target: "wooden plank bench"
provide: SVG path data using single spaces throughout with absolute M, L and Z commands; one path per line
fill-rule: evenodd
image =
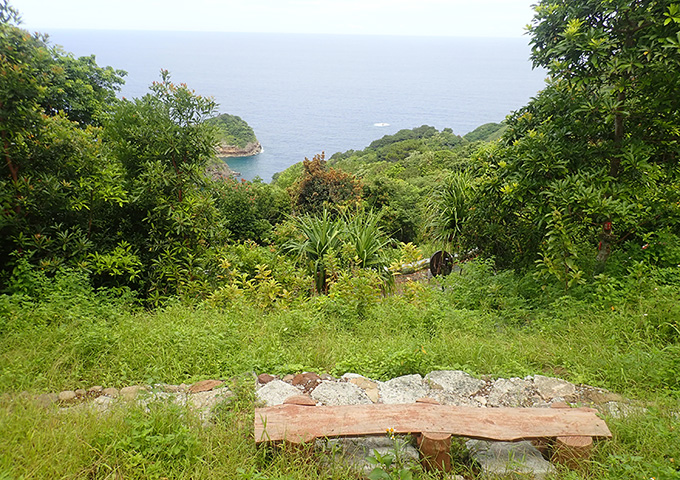
M 415 404 L 395 405 L 380 404 L 341 406 L 314 406 L 313 401 L 293 397 L 283 405 L 255 409 L 255 443 L 284 441 L 294 444 L 309 442 L 317 438 L 374 435 L 384 435 L 389 428 L 396 434 L 412 434 L 418 436 L 422 452 L 424 441 L 430 452 L 424 456 L 440 456 L 434 463 L 441 465 L 442 453 L 450 443 L 451 436 L 456 436 L 495 441 L 508 441 L 533 440 L 540 444 L 551 442 L 555 447 L 554 461 L 572 466 L 578 460 L 588 456 L 592 447 L 593 438 L 611 438 L 611 433 L 605 422 L 596 415 L 596 410 L 587 408 L 483 408 L 450 406 L 424 401 Z

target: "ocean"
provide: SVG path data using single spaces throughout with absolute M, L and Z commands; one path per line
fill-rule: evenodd
M 129 73 L 120 95 L 130 98 L 144 95 L 152 81 L 158 80 L 160 69 L 168 69 L 175 83 L 185 83 L 198 94 L 215 97 L 221 113 L 238 115 L 251 125 L 265 150 L 258 156 L 226 160 L 229 165 L 249 181 L 257 176 L 266 181 L 289 166 L 323 151 L 329 158 L 334 152 L 362 149 L 384 135 L 426 124 L 441 129 L 448 127 L 461 136 L 484 123 L 501 121 L 511 112 L 525 105 L 544 85 L 545 71 L 532 69 L 529 56 L 528 38 L 485 38 L 364 36 L 129 31 L 57 30 L 49 32 L 51 41 L 78 56 L 95 54 L 99 65 L 125 70 Z

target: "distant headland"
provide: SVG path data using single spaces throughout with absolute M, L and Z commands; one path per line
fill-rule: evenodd
M 244 120 L 237 116 L 228 114 L 222 114 L 218 116 L 210 119 L 206 122 L 213 125 L 217 128 L 217 134 L 219 142 L 216 148 L 216 156 L 223 158 L 232 157 L 244 157 L 256 155 L 262 152 L 262 147 L 255 135 L 253 130 Z
M 221 158 L 234 157 L 246 157 L 256 155 L 262 152 L 262 147 L 258 140 L 254 142 L 249 142 L 243 147 L 236 145 L 232 145 L 222 142 L 216 147 L 216 155 Z

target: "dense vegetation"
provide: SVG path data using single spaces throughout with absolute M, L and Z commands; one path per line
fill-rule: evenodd
M 242 148 L 246 147 L 249 143 L 254 143 L 258 141 L 252 128 L 242 119 L 235 115 L 225 114 L 221 114 L 213 118 L 209 119 L 205 122 L 217 128 L 217 140 L 222 144 Z
M 541 373 L 607 388 L 638 400 L 646 407 L 625 418 L 607 418 L 615 439 L 599 446 L 584 475 L 590 478 L 679 478 L 680 430 L 676 429 L 680 388 L 680 177 L 680 99 L 680 6 L 669 1 L 540 1 L 531 29 L 534 62 L 551 72 L 543 92 L 500 124 L 487 124 L 464 136 L 426 126 L 385 136 L 360 151 L 314 155 L 278 174 L 272 184 L 206 176 L 217 143 L 236 130 L 240 139 L 250 135 L 237 116 L 216 116 L 217 105 L 162 73 L 145 96 L 133 100 L 115 97 L 126 72 L 97 66 L 94 57 L 77 58 L 20 28 L 18 12 L 0 0 L 0 292 L 0 442 L 0 478 L 348 478 L 346 473 L 251 445 L 252 385 L 237 380 L 237 400 L 224 404 L 216 427 L 201 428 L 190 412 L 166 404 L 148 412 L 122 409 L 103 419 L 85 411 L 64 413 L 36 408 L 30 395 L 67 388 L 192 381 L 208 377 L 239 378 L 251 371 L 282 374 L 308 370 L 338 374 L 353 371 L 378 379 L 439 369 L 462 369 L 476 375 L 519 376 Z M 399 268 L 444 247 L 460 256 L 462 271 L 438 281 L 393 285 Z M 556 478 L 582 478 L 563 470 Z

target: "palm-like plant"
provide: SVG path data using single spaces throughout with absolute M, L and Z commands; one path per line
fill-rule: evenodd
M 347 232 L 347 240 L 353 251 L 354 256 L 358 267 L 377 270 L 381 275 L 385 272 L 385 268 L 389 265 L 389 260 L 385 252 L 385 248 L 391 244 L 391 239 L 385 235 L 380 226 L 380 215 L 369 211 L 363 211 L 351 217 L 348 213 L 344 215 Z
M 428 226 L 432 239 L 444 245 L 445 249 L 453 246 L 454 239 L 459 235 L 462 229 L 462 225 L 468 213 L 470 199 L 472 191 L 471 183 L 472 179 L 467 172 L 453 172 L 447 178 L 442 186 L 434 192 L 429 204 L 429 219 Z
M 287 251 L 296 255 L 301 259 L 306 259 L 309 267 L 315 278 L 315 286 L 318 293 L 325 293 L 327 289 L 327 269 L 326 261 L 329 255 L 338 250 L 341 244 L 341 236 L 343 229 L 341 220 L 332 218 L 328 210 L 324 209 L 320 216 L 307 215 L 293 218 L 294 223 L 302 238 L 290 240 L 282 247 Z
M 299 234 L 298 238 L 291 239 L 283 245 L 284 250 L 297 255 L 299 260 L 305 260 L 310 271 L 314 276 L 317 293 L 328 293 L 328 271 L 334 261 L 342 261 L 346 266 L 377 270 L 381 276 L 390 275 L 386 268 L 390 262 L 384 250 L 391 242 L 379 225 L 380 217 L 372 212 L 358 211 L 351 213 L 346 212 L 334 218 L 326 208 L 318 216 L 308 215 L 292 218 L 293 223 Z

